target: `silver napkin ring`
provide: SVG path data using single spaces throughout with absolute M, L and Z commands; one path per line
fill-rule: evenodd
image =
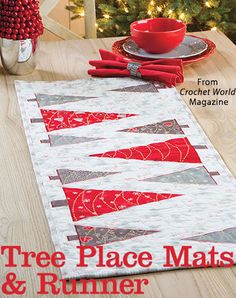
M 127 68 L 130 72 L 130 75 L 136 77 L 140 78 L 142 77 L 140 71 L 139 73 L 139 68 L 141 64 L 137 62 L 129 62 L 127 66 Z

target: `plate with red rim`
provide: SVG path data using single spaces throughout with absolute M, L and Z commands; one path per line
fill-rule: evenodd
M 123 45 L 123 47 L 124 51 L 130 54 L 140 58 L 155 59 L 173 59 L 178 58 L 182 59 L 191 57 L 199 55 L 206 51 L 207 47 L 208 47 L 207 43 L 203 40 L 201 38 L 189 35 L 186 35 L 184 39 L 179 46 L 178 46 L 174 49 L 166 53 L 158 54 L 149 53 L 147 52 L 143 49 L 138 46 L 133 39 L 133 38 L 128 39 Z
M 146 58 L 142 57 L 138 57 L 136 56 L 126 52 L 123 47 L 128 42 L 133 38 L 129 37 L 124 39 L 123 39 L 114 43 L 112 47 L 112 51 L 120 57 L 129 59 L 137 62 L 141 62 L 149 60 L 158 60 L 155 58 L 149 58 L 151 57 Z M 216 48 L 216 45 L 211 41 L 209 39 L 197 37 L 199 39 L 200 39 L 207 45 L 205 51 L 197 55 L 192 56 L 185 58 L 181 58 L 183 62 L 184 65 L 190 64 L 207 58 L 211 56 L 214 52 Z M 189 35 L 188 36 L 196 37 L 197 36 Z

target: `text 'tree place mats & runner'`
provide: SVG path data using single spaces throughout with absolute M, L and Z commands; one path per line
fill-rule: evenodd
M 166 261 L 166 255 L 163 246 L 174 246 L 177 253 L 183 246 L 191 246 L 190 263 L 194 258 L 192 253 L 198 251 L 208 253 L 214 245 L 217 252 L 230 251 L 236 252 L 236 187 L 235 180 L 210 142 L 183 102 L 175 88 L 164 88 L 158 85 L 130 78 L 123 79 L 119 78 L 99 79 L 94 78 L 87 80 L 51 82 L 32 82 L 16 81 L 16 88 L 27 138 L 36 176 L 56 251 L 62 251 L 66 257 L 66 265 L 61 269 L 63 278 L 83 278 L 104 277 L 174 269 L 162 267 Z M 135 267 L 107 268 L 96 268 L 97 256 L 88 260 L 88 268 L 77 268 L 79 250 L 75 247 L 80 246 L 102 246 L 105 254 L 111 251 L 119 252 L 121 256 L 127 252 L 150 252 L 153 257 L 153 265 L 148 268 Z

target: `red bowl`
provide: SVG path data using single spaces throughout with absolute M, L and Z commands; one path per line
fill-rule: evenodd
M 165 18 L 154 18 L 152 19 L 148 19 L 137 21 L 131 24 L 131 35 L 138 46 L 148 52 L 153 53 L 165 53 L 170 51 L 177 47 L 183 40 L 186 32 L 186 24 L 180 21 L 175 19 Z

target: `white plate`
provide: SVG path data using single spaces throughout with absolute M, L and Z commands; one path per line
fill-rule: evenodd
M 128 53 L 137 57 L 153 59 L 170 58 L 183 58 L 192 57 L 200 54 L 204 52 L 208 47 L 207 43 L 206 43 L 201 39 L 197 37 L 192 36 L 188 36 L 186 35 L 183 41 L 178 47 L 171 51 L 167 53 L 159 54 L 153 54 L 149 53 L 142 49 L 138 47 L 138 45 L 134 42 L 132 38 L 126 41 L 123 45 L 123 49 Z

